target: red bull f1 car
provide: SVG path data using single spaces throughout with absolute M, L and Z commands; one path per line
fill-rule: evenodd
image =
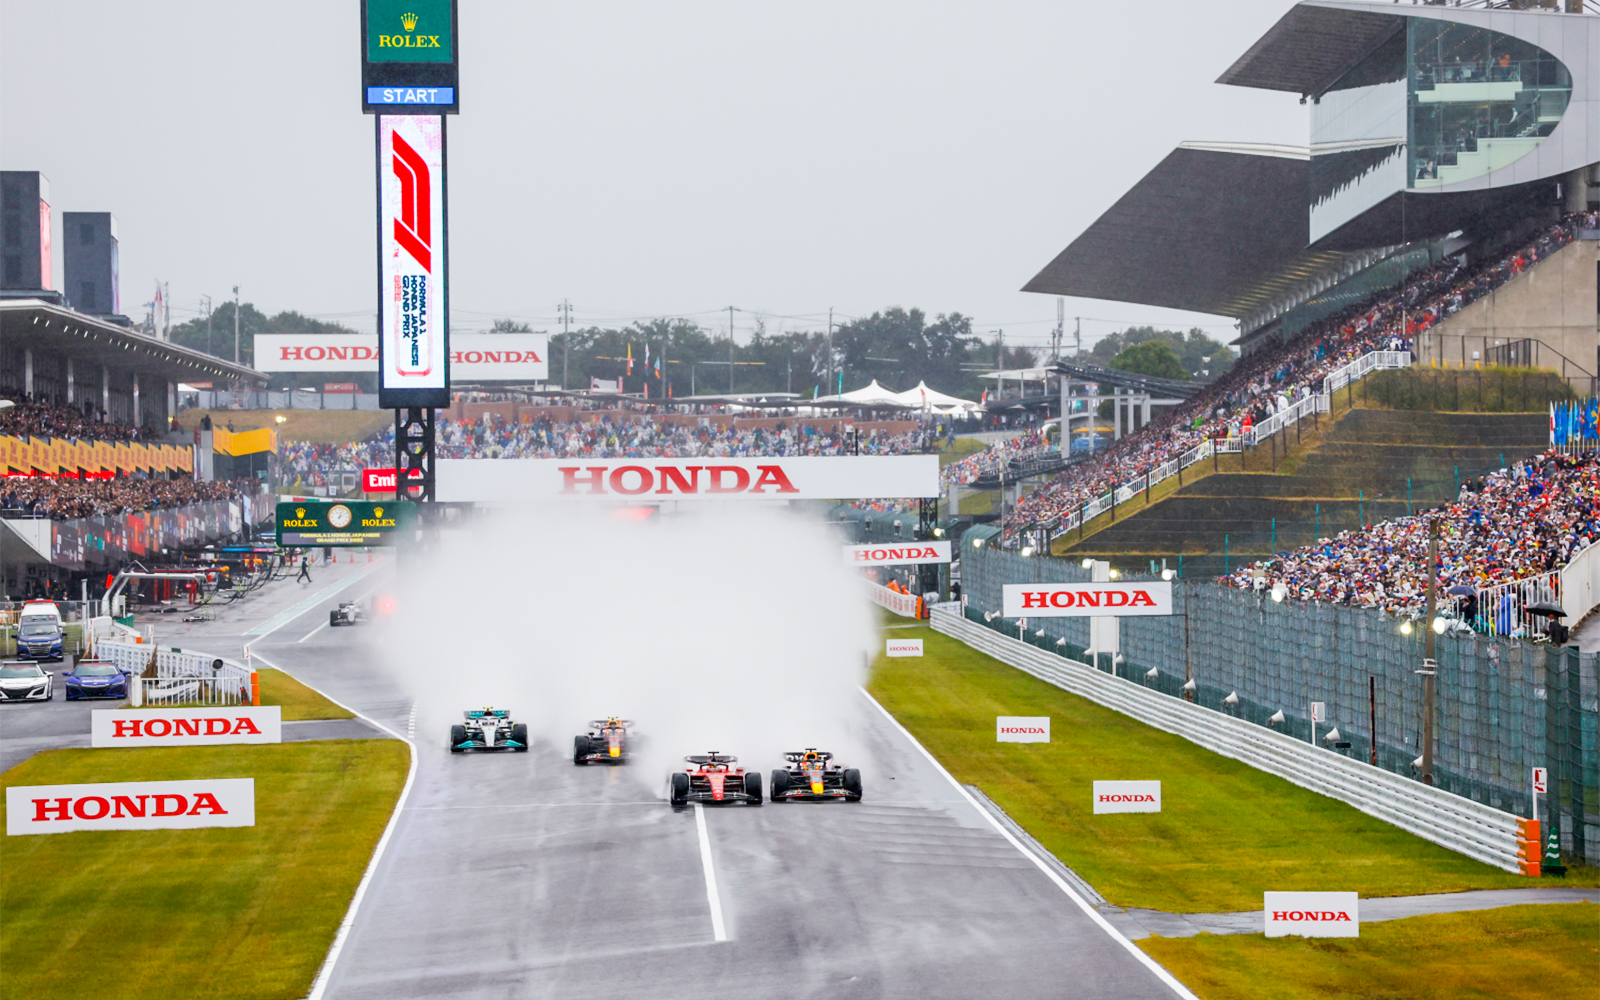
M 763 798 L 760 772 L 747 772 L 744 768 L 736 766 L 737 757 L 713 751 L 703 755 L 691 755 L 684 758 L 689 765 L 684 771 L 672 773 L 670 780 L 670 803 L 676 807 L 692 803 L 713 803 L 742 802 L 756 806 L 762 805 Z
M 784 753 L 784 757 L 789 762 L 785 767 L 771 771 L 770 793 L 772 801 L 842 799 L 853 802 L 861 801 L 862 785 L 859 769 L 843 768 L 834 763 L 830 752 L 808 748 L 802 751 Z
M 630 736 L 627 730 L 633 725 L 632 721 L 609 717 L 607 719 L 590 721 L 588 734 L 575 736 L 573 759 L 574 765 L 585 765 L 591 763 L 624 764 L 631 758 Z
M 487 707 L 482 710 L 469 710 L 464 713 L 464 723 L 451 726 L 448 746 L 452 753 L 487 751 L 527 752 L 530 744 L 527 725 L 513 722 L 509 716 L 509 710 Z

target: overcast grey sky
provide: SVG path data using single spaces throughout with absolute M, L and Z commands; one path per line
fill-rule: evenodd
M 550 329 L 564 297 L 582 325 L 679 314 L 725 332 L 730 304 L 742 340 L 760 314 L 771 330 L 820 328 L 830 306 L 849 317 L 896 305 L 972 315 L 979 332 L 1004 327 L 1008 343 L 1044 343 L 1055 322 L 1056 300 L 1017 290 L 1178 142 L 1189 140 L 1306 143 L 1306 113 L 1293 96 L 1214 85 L 1214 79 L 1290 6 L 1290 0 L 943 3 L 527 2 L 460 0 L 461 114 L 450 121 L 450 261 L 454 328 L 475 330 L 504 315 Z M 123 311 L 140 319 L 157 278 L 170 283 L 174 321 L 192 315 L 203 293 L 221 302 L 237 282 L 246 300 L 373 329 L 375 258 L 373 122 L 360 113 L 357 0 L 117 3 L 108 0 L 0 0 L 0 168 L 42 170 L 51 182 L 59 277 L 60 211 L 111 211 L 119 218 Z M 1067 328 L 1082 314 L 1086 341 L 1127 322 L 1204 323 L 1227 335 L 1224 319 L 1100 301 L 1068 299 Z

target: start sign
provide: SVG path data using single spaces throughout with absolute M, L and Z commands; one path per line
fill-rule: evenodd
M 391 544 L 395 534 L 411 524 L 415 517 L 416 505 L 408 502 L 339 501 L 280 501 L 276 506 L 277 544 L 282 547 L 367 546 Z

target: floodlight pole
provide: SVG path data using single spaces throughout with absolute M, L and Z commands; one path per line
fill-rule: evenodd
M 1433 785 L 1434 725 L 1437 663 L 1435 657 L 1435 632 L 1433 625 L 1436 612 L 1436 602 L 1439 518 L 1430 519 L 1427 566 L 1426 612 L 1424 622 L 1424 656 L 1422 669 L 1417 672 L 1423 676 L 1422 760 L 1420 779 L 1425 785 Z

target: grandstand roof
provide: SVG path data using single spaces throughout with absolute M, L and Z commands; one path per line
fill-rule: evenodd
M 1138 393 L 1147 393 L 1155 396 L 1172 397 L 1187 399 L 1206 387 L 1204 383 L 1162 378 L 1069 360 L 1061 360 L 1054 365 L 1054 372 L 1072 379 L 1119 387 Z
M 176 383 L 223 378 L 264 383 L 267 376 L 247 366 L 240 365 L 91 316 L 41 299 L 0 300 L 0 336 L 9 342 L 26 344 L 35 350 L 156 376 Z
M 1309 234 L 1306 194 L 1309 188 L 1309 153 L 1305 147 L 1246 144 L 1183 143 L 1149 172 L 1028 283 L 1023 291 L 1130 302 L 1243 318 L 1260 311 L 1285 292 L 1344 266 L 1345 253 L 1308 250 Z
M 1296 4 L 1218 79 L 1218 83 L 1319 96 L 1362 58 L 1392 34 L 1404 29 L 1404 15 L 1398 11 L 1375 9 L 1370 5 L 1335 5 L 1312 1 Z

